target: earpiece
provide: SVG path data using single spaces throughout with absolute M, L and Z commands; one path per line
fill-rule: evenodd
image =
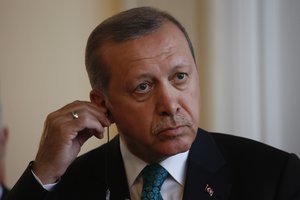
M 114 121 L 112 114 L 112 113 L 108 108 L 106 115 L 110 122 L 113 123 Z
M 111 117 L 111 113 L 109 109 L 107 112 L 107 118 L 110 118 Z
M 106 155 L 106 159 L 105 166 L 106 164 L 105 175 L 105 180 L 107 188 L 106 195 L 106 200 L 110 200 L 110 196 L 109 181 L 109 176 L 108 178 L 109 171 L 109 146 L 110 138 L 109 129 L 109 125 L 107 128 L 107 143 L 108 147 L 107 145 Z M 107 113 L 107 117 L 110 121 L 111 119 L 111 113 L 108 109 Z

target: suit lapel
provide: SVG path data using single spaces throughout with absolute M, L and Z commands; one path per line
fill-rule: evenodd
M 199 129 L 195 140 L 190 150 L 188 159 L 188 163 L 184 195 L 183 200 L 199 199 L 203 200 L 214 199 L 223 200 L 228 199 L 230 189 L 229 178 L 229 171 L 228 166 L 225 161 L 218 148 L 212 136 L 208 133 L 200 129 Z
M 121 154 L 119 141 L 119 137 L 116 138 L 116 139 L 109 144 L 109 174 L 110 178 L 108 179 L 109 181 L 109 186 L 111 194 L 111 199 L 121 200 L 130 198 L 130 194 L 124 165 Z
M 102 166 L 95 167 L 93 174 L 96 179 L 94 184 L 98 186 L 101 185 L 101 181 L 103 184 L 103 179 L 106 179 L 105 183 L 102 187 L 102 191 L 106 192 L 108 188 L 110 192 L 110 200 L 121 200 L 130 198 L 130 194 L 126 176 L 123 162 L 120 150 L 119 140 L 119 136 L 116 136 L 112 141 L 107 144 L 104 150 L 106 154 L 105 162 L 100 162 Z M 99 174 L 99 169 L 103 169 L 105 170 L 102 175 L 100 172 Z M 100 199 L 95 197 L 96 195 L 94 195 L 89 199 Z M 103 174 L 107 175 L 106 177 L 103 177 Z M 100 196 L 104 196 L 107 194 L 103 194 Z

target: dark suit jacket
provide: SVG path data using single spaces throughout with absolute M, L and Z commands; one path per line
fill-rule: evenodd
M 237 200 L 300 200 L 300 161 L 294 154 L 290 154 L 255 141 L 238 137 L 215 133 L 209 133 L 199 128 L 197 136 L 189 152 L 185 187 L 183 200 L 202 200 L 217 199 L 222 200 L 226 199 Z M 108 144 L 102 146 L 78 158 L 69 168 L 53 192 L 47 192 L 39 185 L 30 172 L 29 166 L 9 194 L 8 200 L 31 199 L 29 200 L 51 199 L 94 200 L 105 199 L 105 195 L 108 188 L 110 189 L 111 199 L 118 200 L 122 200 L 130 197 L 126 176 L 119 146 L 119 138 L 116 137 Z M 205 188 L 208 187 L 214 191 L 212 197 Z

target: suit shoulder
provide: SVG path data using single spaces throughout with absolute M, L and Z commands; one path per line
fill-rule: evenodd
M 217 144 L 223 151 L 238 154 L 254 154 L 257 156 L 262 155 L 274 155 L 277 157 L 286 157 L 289 153 L 261 142 L 255 140 L 242 137 L 220 133 L 210 133 L 213 137 Z
M 226 161 L 229 168 L 230 179 L 232 184 L 233 198 L 239 199 L 239 197 L 245 194 L 249 194 L 249 199 L 258 199 L 257 193 L 261 195 L 259 197 L 268 195 L 272 196 L 276 195 L 277 199 L 296 199 L 300 198 L 300 184 L 299 180 L 300 176 L 300 159 L 294 154 L 289 153 L 257 141 L 241 137 L 217 133 L 210 133 L 221 153 Z
M 279 168 L 284 168 L 286 164 L 291 157 L 297 157 L 297 156 L 258 141 L 242 137 L 219 133 L 211 133 L 211 134 L 226 160 L 230 163 L 236 165 L 247 165 L 250 167 L 255 167 L 263 169 L 264 168 L 274 168 L 275 165 Z

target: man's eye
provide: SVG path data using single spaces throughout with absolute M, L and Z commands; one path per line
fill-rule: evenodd
M 181 73 L 183 72 L 175 74 L 175 79 L 174 77 L 175 80 L 173 81 L 180 83 L 184 82 L 188 77 L 187 73 Z
M 135 92 L 140 93 L 144 93 L 148 92 L 151 88 L 151 87 L 150 83 L 144 82 L 146 83 L 142 83 L 140 84 L 136 87 Z
M 186 78 L 186 74 L 184 73 L 178 73 L 177 75 L 176 73 L 176 78 L 180 80 L 182 80 Z

